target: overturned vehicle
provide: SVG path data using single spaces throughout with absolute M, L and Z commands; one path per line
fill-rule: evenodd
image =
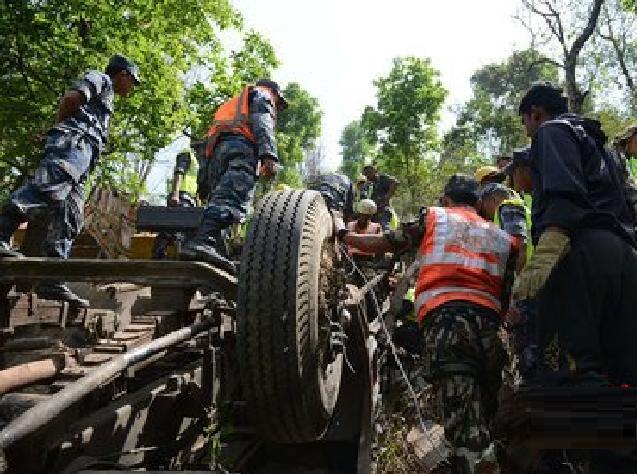
M 379 327 L 394 262 L 354 285 L 350 268 L 333 232 L 332 217 L 319 193 L 311 191 L 271 192 L 261 200 L 246 234 L 236 277 L 200 262 L 98 259 L 59 260 L 34 258 L 0 260 L 0 309 L 2 369 L 0 373 L 0 473 L 66 473 L 136 470 L 230 472 L 286 472 L 289 468 L 336 472 L 369 472 L 371 463 L 372 415 L 378 389 L 378 352 L 375 332 Z M 75 291 L 90 300 L 90 307 L 82 310 L 63 303 L 38 299 L 30 289 L 41 280 L 73 281 Z

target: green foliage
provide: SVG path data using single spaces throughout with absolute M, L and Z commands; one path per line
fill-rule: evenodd
M 612 108 L 605 108 L 586 115 L 589 117 L 594 118 L 600 121 L 603 130 L 609 139 L 609 143 L 618 135 L 624 131 L 627 127 L 633 123 L 632 117 L 619 110 Z
M 42 142 L 35 138 L 52 126 L 59 98 L 68 86 L 88 69 L 104 70 L 109 57 L 116 52 L 132 57 L 139 65 L 143 82 L 128 100 L 116 99 L 108 150 L 100 161 L 94 180 L 136 193 L 141 190 L 156 152 L 168 144 L 188 125 L 194 133 L 205 130 L 215 107 L 249 80 L 268 75 L 278 63 L 271 45 L 256 32 L 245 33 L 242 50 L 230 53 L 225 52 L 217 35 L 220 30 L 231 28 L 242 29 L 242 18 L 228 0 L 132 0 L 125 2 L 105 2 L 101 0 L 49 0 L 42 2 L 7 0 L 0 3 L 0 67 L 3 83 L 0 93 L 0 125 L 3 137 L 0 148 L 0 175 L 13 187 L 36 166 L 41 155 Z M 209 76 L 188 89 L 186 83 L 192 74 Z
M 301 187 L 301 178 L 297 170 L 299 165 L 305 157 L 305 152 L 313 148 L 315 141 L 320 135 L 322 113 L 317 99 L 313 97 L 297 83 L 288 83 L 283 92 L 289 105 L 288 109 L 280 114 L 277 121 L 277 144 L 280 162 L 284 167 L 276 181 L 294 187 Z
M 473 97 L 459 110 L 457 123 L 444 138 L 444 158 L 477 159 L 480 153 L 491 156 L 508 153 L 514 148 L 522 146 L 527 142 L 517 111 L 520 99 L 533 82 L 541 80 L 558 81 L 558 68 L 535 50 L 529 49 L 522 51 L 515 51 L 505 62 L 486 65 L 475 72 L 471 78 Z
M 426 202 L 428 198 L 426 182 L 431 178 L 432 168 L 435 158 L 432 152 L 438 149 L 437 125 L 440 117 L 440 110 L 447 94 L 440 81 L 438 71 L 434 69 L 428 59 L 410 57 L 394 58 L 392 69 L 388 75 L 377 79 L 374 83 L 377 89 L 377 104 L 376 108 L 366 107 L 361 120 L 371 143 L 377 147 L 377 156 L 382 169 L 396 176 L 401 182 L 394 204 L 401 216 L 414 215 L 420 206 Z
M 224 54 L 219 54 L 213 49 L 205 59 L 200 68 L 196 69 L 197 79 L 187 91 L 186 102 L 194 115 L 190 124 L 191 132 L 195 137 L 202 137 L 206 134 L 216 110 L 221 104 L 240 92 L 248 84 L 253 83 L 262 78 L 270 77 L 271 73 L 279 64 L 272 46 L 265 38 L 253 31 L 249 31 L 243 37 L 243 47 L 240 51 L 231 53 L 229 57 Z
M 339 141 L 342 151 L 342 164 L 339 171 L 356 181 L 361 172 L 365 159 L 370 156 L 372 151 L 363 127 L 360 120 L 355 120 L 350 123 L 344 128 Z
M 623 0 L 623 5 L 626 10 L 632 12 L 637 13 L 637 0 Z

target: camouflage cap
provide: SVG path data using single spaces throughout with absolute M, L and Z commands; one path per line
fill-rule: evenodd
M 484 199 L 496 194 L 505 195 L 509 198 L 511 198 L 516 195 L 513 190 L 506 186 L 500 183 L 489 183 L 483 187 L 479 194 L 479 199 Z
M 128 58 L 120 54 L 116 54 L 110 58 L 108 68 L 118 70 L 124 70 L 128 72 L 133 78 L 136 84 L 140 84 L 140 75 L 138 67 L 135 63 Z
M 637 125 L 632 125 L 627 128 L 612 141 L 616 145 L 620 145 L 624 144 L 634 136 L 637 134 Z

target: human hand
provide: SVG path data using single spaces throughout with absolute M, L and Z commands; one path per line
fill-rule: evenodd
M 276 176 L 280 166 L 274 159 L 266 157 L 262 159 L 259 171 L 259 175 L 271 179 Z
M 168 206 L 171 207 L 177 207 L 179 204 L 179 194 L 177 193 L 172 193 L 169 198 L 168 202 Z

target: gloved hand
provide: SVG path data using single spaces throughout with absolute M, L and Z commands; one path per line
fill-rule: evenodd
M 540 289 L 544 286 L 551 273 L 559 261 L 568 251 L 570 247 L 570 238 L 566 235 L 556 230 L 547 229 L 541 236 L 531 259 L 526 265 L 516 280 L 512 292 L 513 301 L 518 301 L 535 297 Z

